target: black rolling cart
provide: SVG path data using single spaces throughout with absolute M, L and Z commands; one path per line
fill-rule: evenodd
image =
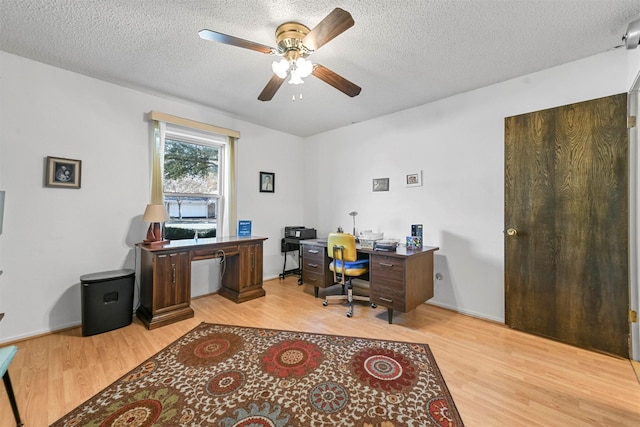
M 285 235 L 281 240 L 281 252 L 284 253 L 284 257 L 283 272 L 279 275 L 280 279 L 284 279 L 287 275 L 292 274 L 298 275 L 298 285 L 302 285 L 302 271 L 301 266 L 302 258 L 302 254 L 300 250 L 300 240 L 311 239 L 315 239 L 317 236 L 316 230 L 312 228 L 307 228 L 303 226 L 287 226 L 285 229 Z M 291 269 L 286 269 L 287 253 L 290 252 L 294 252 L 298 251 L 298 267 Z

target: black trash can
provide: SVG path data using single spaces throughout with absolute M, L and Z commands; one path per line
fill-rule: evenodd
M 123 269 L 83 275 L 80 277 L 81 285 L 82 323 L 82 336 L 89 336 L 120 328 L 131 324 L 133 314 L 134 270 L 128 269 Z

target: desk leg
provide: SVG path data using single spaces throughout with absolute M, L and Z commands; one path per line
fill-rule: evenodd
M 303 283 L 302 276 L 302 249 L 299 245 L 298 248 L 298 268 L 297 272 L 298 276 L 298 284 L 300 287 Z M 317 287 L 316 289 L 316 298 L 317 296 Z
M 387 308 L 388 316 L 388 323 L 391 324 L 392 324 L 393 316 L 393 309 L 391 308 Z
M 286 271 L 286 267 L 287 251 L 285 251 L 284 254 L 284 261 L 282 274 L 279 275 L 280 280 L 285 278 L 287 273 Z

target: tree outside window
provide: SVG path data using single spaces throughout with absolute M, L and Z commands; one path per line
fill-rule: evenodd
M 171 220 L 166 223 L 165 233 L 166 237 L 172 240 L 184 238 L 193 238 L 196 232 L 199 237 L 216 237 L 219 207 L 220 189 L 220 166 L 221 146 L 200 144 L 168 136 L 165 139 L 163 187 L 165 203 Z

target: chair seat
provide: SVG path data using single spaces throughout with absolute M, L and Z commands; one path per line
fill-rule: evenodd
M 17 352 L 18 349 L 17 346 L 8 346 L 0 349 L 0 377 L 4 375 Z
M 369 263 L 369 259 L 362 259 L 364 260 L 348 261 L 344 262 L 344 265 L 346 269 L 345 273 L 349 276 L 358 276 L 362 275 L 368 271 Z M 338 273 L 342 273 L 343 269 L 343 261 L 339 260 L 335 260 L 330 263 L 329 267 L 330 271 L 337 271 Z

